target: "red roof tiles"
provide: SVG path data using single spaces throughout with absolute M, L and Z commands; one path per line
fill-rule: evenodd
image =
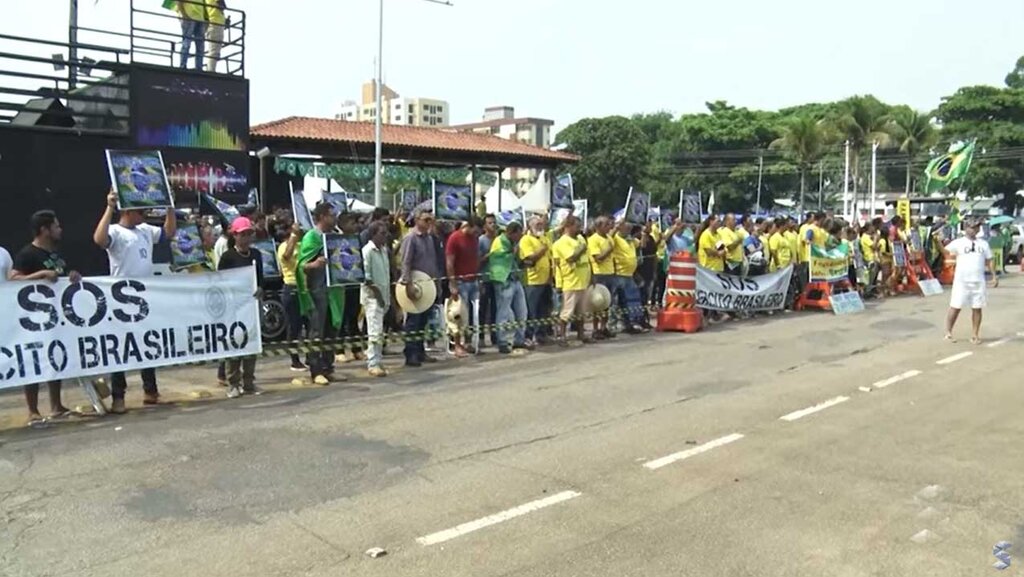
M 441 128 L 417 127 L 385 124 L 382 128 L 382 141 L 385 146 L 396 146 L 475 153 L 487 153 L 505 155 L 527 159 L 563 162 L 577 162 L 580 158 L 574 154 L 546 149 L 489 135 L 454 131 Z M 331 119 L 294 116 L 250 127 L 251 137 L 277 138 L 338 143 L 373 143 L 375 125 L 371 122 L 357 122 Z

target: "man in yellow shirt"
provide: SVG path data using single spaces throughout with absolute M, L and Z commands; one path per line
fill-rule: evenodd
M 546 229 L 546 224 L 541 217 L 535 216 L 528 220 L 528 230 L 519 241 L 518 255 L 523 264 L 526 275 L 524 284 L 528 315 L 528 322 L 525 333 L 527 340 L 543 344 L 547 337 L 547 326 L 542 326 L 541 321 L 550 317 L 552 300 L 551 285 L 552 270 L 550 249 L 551 245 Z
M 303 232 L 298 224 L 293 222 L 289 235 L 285 241 L 278 244 L 276 255 L 283 282 L 281 297 L 286 319 L 286 337 L 288 341 L 298 340 L 301 336 L 303 320 L 299 305 L 296 272 L 298 260 L 298 245 L 302 238 Z M 296 353 L 291 353 L 291 370 L 302 373 L 308 369 Z
M 225 14 L 226 7 L 225 0 L 205 0 L 206 9 L 206 13 L 208 24 L 205 37 L 206 41 L 206 65 L 205 70 L 208 72 L 216 72 L 216 67 L 221 55 L 224 37 L 224 28 L 227 21 Z
M 880 269 L 879 253 L 880 249 L 878 232 L 873 223 L 869 222 L 863 227 L 860 239 L 860 247 L 867 273 L 867 279 L 865 285 L 865 295 L 871 296 L 875 293 L 877 285 L 877 280 Z
M 639 242 L 632 234 L 634 225 L 623 220 L 619 222 L 613 238 L 614 247 L 613 256 L 616 292 L 617 298 L 613 299 L 618 301 L 619 306 L 623 312 L 623 319 L 626 326 L 626 333 L 635 334 L 646 332 L 638 326 L 642 319 L 642 311 L 636 308 L 641 299 L 638 287 L 634 278 L 638 263 L 637 252 Z
M 775 220 L 776 230 L 769 238 L 768 244 L 770 255 L 770 271 L 773 272 L 783 269 L 794 261 L 794 256 L 790 240 L 786 235 L 791 232 L 791 224 L 789 220 L 783 217 L 780 217 Z
M 615 247 L 615 242 L 610 234 L 612 225 L 611 220 L 606 217 L 602 216 L 595 219 L 593 232 L 587 241 L 594 282 L 605 286 L 614 299 L 617 287 L 613 254 Z M 593 318 L 593 327 L 594 339 L 603 340 L 614 336 L 608 328 L 608 315 L 604 313 Z
M 585 337 L 585 329 L 582 320 L 588 311 L 586 294 L 591 282 L 591 266 L 588 250 L 588 242 L 580 235 L 580 220 L 571 214 L 563 221 L 564 231 L 561 237 L 552 245 L 552 255 L 559 265 L 562 285 L 562 306 L 559 317 L 561 321 L 557 328 L 557 338 L 559 345 L 566 346 L 567 330 L 572 319 L 578 319 L 578 337 L 580 341 L 586 343 L 591 341 Z
M 720 224 L 717 217 L 713 215 L 708 218 L 705 224 L 705 228 L 698 238 L 698 258 L 700 266 L 706 269 L 717 272 L 724 272 L 725 268 L 725 259 L 726 251 L 719 239 L 718 233 L 720 229 Z
M 735 215 L 729 214 L 725 216 L 724 225 L 718 229 L 718 237 L 726 249 L 725 264 L 726 272 L 733 274 L 741 274 L 743 262 L 743 242 L 744 236 L 737 231 Z

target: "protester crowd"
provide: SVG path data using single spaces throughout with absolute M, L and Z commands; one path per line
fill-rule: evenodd
M 297 385 L 327 385 L 347 378 L 337 367 L 349 361 L 364 361 L 370 377 L 387 376 L 382 360 L 387 342 L 403 341 L 406 368 L 437 362 L 437 351 L 459 359 L 491 348 L 505 356 L 547 345 L 568 346 L 571 334 L 583 344 L 615 338 L 618 333 L 638 334 L 652 330 L 650 313 L 662 304 L 669 255 L 689 251 L 707 270 L 742 275 L 760 275 L 795 266 L 786 306 L 789 310 L 807 281 L 812 246 L 827 251 L 841 246 L 849 259 L 849 286 L 867 297 L 884 298 L 894 293 L 904 269 L 894 266 L 894 246 L 921 240 L 920 253 L 938 275 L 950 233 L 944 221 L 926 219 L 907 228 L 898 216 L 885 223 L 879 218 L 861 225 L 822 213 L 810 213 L 800 223 L 791 217 L 709 216 L 701 224 L 676 221 L 664 231 L 657 219 L 635 225 L 603 214 L 586 223 L 571 214 L 553 228 L 542 213 L 499 228 L 495 215 L 473 216 L 462 222 L 437 221 L 430 210 L 392 213 L 379 207 L 370 214 L 337 213 L 331 203 L 321 202 L 311 210 L 313 229 L 302 230 L 289 210 L 279 209 L 266 214 L 245 207 L 230 223 L 195 216 L 208 264 L 189 267 L 190 273 L 253 267 L 262 299 L 268 290 L 281 292 L 292 371 L 309 374 L 292 381 Z M 175 211 L 167 211 L 161 227 L 148 224 L 139 210 L 116 211 L 116 195 L 111 193 L 92 240 L 107 252 L 111 277 L 144 277 L 154 275 L 153 246 L 174 237 L 178 226 Z M 0 280 L 54 280 L 66 276 L 74 283 L 81 277 L 60 255 L 62 228 L 54 211 L 41 211 L 31 216 L 32 241 L 13 258 L 0 248 Z M 365 282 L 335 287 L 327 282 L 323 235 L 336 231 L 360 237 Z M 217 379 L 231 398 L 261 392 L 255 385 L 256 357 L 226 359 L 218 368 Z M 269 289 L 256 240 L 275 239 L 281 285 Z M 405 311 L 396 303 L 424 298 L 413 278 L 424 274 L 435 286 L 436 298 L 419 312 Z M 125 413 L 126 376 L 121 372 L 111 376 L 112 413 Z M 155 369 L 141 370 L 145 405 L 161 402 Z M 592 285 L 604 286 L 611 297 L 611 309 L 591 312 Z M 66 416 L 59 382 L 49 383 L 51 418 Z M 38 384 L 25 387 L 30 423 L 42 420 L 38 408 Z M 448 351 L 438 350 L 438 341 L 448 345 Z

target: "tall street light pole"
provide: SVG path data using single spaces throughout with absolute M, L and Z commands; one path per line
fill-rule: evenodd
M 383 121 L 382 98 L 383 27 L 384 19 L 384 0 L 378 0 L 379 23 L 378 32 L 378 48 L 375 85 L 375 159 L 374 182 L 374 204 L 378 207 L 383 206 L 382 197 L 382 127 Z M 449 0 L 421 0 L 428 2 L 448 6 L 454 6 Z

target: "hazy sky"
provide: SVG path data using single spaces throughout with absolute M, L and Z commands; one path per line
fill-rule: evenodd
M 961 85 L 999 84 L 1024 50 L 1024 0 L 861 0 L 851 3 L 828 0 L 601 1 L 595 0 L 453 0 L 452 8 L 417 0 L 385 0 L 384 68 L 386 82 L 402 95 L 442 98 L 451 102 L 452 123 L 477 121 L 487 105 L 513 105 L 519 115 L 552 118 L 560 128 L 582 117 L 668 110 L 677 113 L 702 111 L 704 101 L 723 99 L 740 106 L 771 109 L 813 101 L 826 101 L 869 92 L 886 101 L 930 110 Z M 247 11 L 247 74 L 251 80 L 251 116 L 254 123 L 291 115 L 332 116 L 344 99 L 358 99 L 361 82 L 371 79 L 377 44 L 377 0 L 227 0 L 230 6 Z M 51 39 L 66 37 L 67 0 L 6 1 L 2 32 Z M 80 0 L 81 26 L 128 29 L 128 0 Z

